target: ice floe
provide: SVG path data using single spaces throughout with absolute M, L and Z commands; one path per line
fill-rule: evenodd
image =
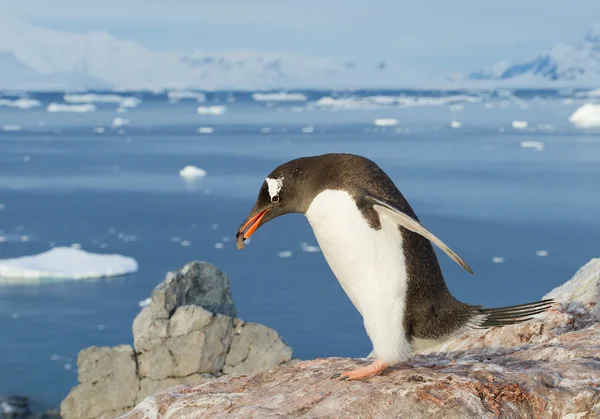
M 600 105 L 588 103 L 580 107 L 569 117 L 569 121 L 577 127 L 580 128 L 596 128 L 600 127 Z
M 280 92 L 278 93 L 253 93 L 252 96 L 253 100 L 260 102 L 298 102 L 307 101 L 307 96 L 303 94 L 299 93 L 292 93 Z
M 502 257 L 501 257 L 496 256 L 492 258 L 492 262 L 498 264 L 504 263 L 505 259 Z
M 105 129 L 102 127 L 94 127 L 93 130 L 95 133 L 100 134 L 104 133 Z
M 512 122 L 512 126 L 515 130 L 516 129 L 524 130 L 528 128 L 528 123 L 527 121 L 515 120 Z
M 450 124 L 451 127 L 457 129 L 455 128 L 460 128 L 462 126 L 461 122 L 457 121 L 451 121 Z
M 309 244 L 305 242 L 301 242 L 300 245 L 302 251 L 307 252 L 319 252 L 320 250 L 320 248 L 318 246 L 308 245 Z
M 3 131 L 8 132 L 14 132 L 21 131 L 22 129 L 22 127 L 18 125 L 4 125 L 1 127 Z
M 64 112 L 83 113 L 92 112 L 96 111 L 97 107 L 92 103 L 80 104 L 70 104 L 50 103 L 47 107 L 47 112 L 57 113 L 58 112 Z
M 167 96 L 170 102 L 177 102 L 181 100 L 188 100 L 190 99 L 195 100 L 198 102 L 205 102 L 205 94 L 188 90 L 172 90 L 167 92 Z
M 210 127 L 201 127 L 197 129 L 197 133 L 202 134 L 210 134 L 214 132 L 214 128 Z
M 41 102 L 35 99 L 25 98 L 20 98 L 13 100 L 8 99 L 0 98 L 0 106 L 4 106 L 17 108 L 25 110 L 35 107 L 41 106 Z
M 227 111 L 227 107 L 222 105 L 213 105 L 211 106 L 199 106 L 197 109 L 197 113 L 201 115 L 221 115 Z
M 138 265 L 135 259 L 115 254 L 97 254 L 69 247 L 56 247 L 45 252 L 35 255 L 11 259 L 0 260 L 0 281 L 19 282 L 19 281 L 53 279 L 91 279 L 123 275 L 137 272 Z
M 217 249 L 221 249 L 224 248 L 224 244 L 220 242 L 216 243 L 215 243 L 214 247 Z
M 535 252 L 536 256 L 541 257 L 545 257 L 549 255 L 548 251 L 544 250 L 538 250 Z
M 146 307 L 150 305 L 152 298 L 150 297 L 145 298 L 145 299 L 138 302 L 138 306 L 142 308 Z
M 316 101 L 315 106 L 323 108 L 350 109 L 367 109 L 371 108 L 388 106 L 410 107 L 433 106 L 450 106 L 459 104 L 480 102 L 482 98 L 476 96 L 464 95 L 455 95 L 436 97 L 398 96 L 388 96 L 378 95 L 376 96 L 337 98 L 326 96 Z
M 277 256 L 281 258 L 287 258 L 292 256 L 292 251 L 288 251 L 290 250 L 286 251 L 282 251 L 277 253 Z
M 306 126 L 301 129 L 302 133 L 309 134 L 314 132 L 314 127 L 312 126 Z
M 121 127 L 127 125 L 129 125 L 130 121 L 127 119 L 119 117 L 115 118 L 114 118 L 112 122 L 112 127 L 115 128 Z
M 532 148 L 536 150 L 537 151 L 543 151 L 545 147 L 545 143 L 540 141 L 522 141 L 519 145 L 523 148 Z
M 380 127 L 395 126 L 399 123 L 398 119 L 392 118 L 380 118 L 374 120 L 374 125 Z
M 191 180 L 200 178 L 206 176 L 206 171 L 202 169 L 195 166 L 189 165 L 184 168 L 185 169 L 180 170 L 179 175 L 183 178 L 187 180 Z
M 137 107 L 142 102 L 139 98 L 131 96 L 124 96 L 113 94 L 102 94 L 86 93 L 84 94 L 66 94 L 63 96 L 63 100 L 68 103 L 77 104 L 105 103 L 114 103 L 119 104 L 120 107 L 125 108 L 130 108 Z

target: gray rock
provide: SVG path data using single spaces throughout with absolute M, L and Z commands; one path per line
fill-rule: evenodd
M 132 347 L 128 345 L 121 345 L 114 348 L 100 347 L 93 347 L 82 350 L 78 356 L 79 380 L 81 384 L 73 388 L 61 405 L 61 414 L 64 419 L 98 418 L 103 416 L 123 413 L 130 406 L 135 405 L 139 384 L 135 355 Z
M 248 375 L 253 375 L 259 372 L 271 369 L 275 367 L 291 360 L 292 356 L 292 349 L 284 342 L 276 331 L 265 326 L 255 323 L 247 323 L 240 320 L 236 320 L 233 338 L 230 349 L 225 360 L 225 365 L 223 368 L 223 373 L 228 374 L 234 373 Z
M 112 418 L 129 410 L 146 397 L 169 386 L 185 384 L 201 383 L 209 378 L 221 376 L 226 372 L 253 374 L 290 361 L 292 350 L 282 341 L 277 332 L 264 326 L 235 319 L 236 311 L 232 300 L 227 276 L 208 263 L 193 262 L 174 272 L 169 272 L 165 280 L 153 290 L 150 304 L 139 313 L 132 325 L 135 351 L 129 346 L 121 346 L 114 348 L 89 348 L 81 351 L 78 359 L 80 384 L 74 387 L 60 407 L 66 419 L 74 418 L 83 419 Z M 237 334 L 234 338 L 234 321 Z
M 233 317 L 237 317 L 237 311 L 234 305 L 230 290 L 230 281 L 227 275 L 209 263 L 196 261 L 187 264 L 181 269 L 168 273 L 164 281 L 155 288 L 152 293 L 152 301 L 156 300 L 157 305 L 164 309 L 170 317 L 179 306 L 190 305 L 200 306 L 211 312 Z

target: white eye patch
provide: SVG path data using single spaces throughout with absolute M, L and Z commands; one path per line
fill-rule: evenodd
M 280 178 L 274 179 L 270 178 L 266 178 L 266 180 L 268 188 L 268 192 L 272 200 L 274 196 L 278 195 L 282 188 L 283 184 L 283 177 Z

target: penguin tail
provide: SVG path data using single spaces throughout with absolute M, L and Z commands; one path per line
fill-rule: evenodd
M 475 328 L 483 328 L 500 327 L 519 323 L 530 320 L 536 315 L 545 311 L 552 307 L 554 302 L 552 299 L 541 300 L 541 301 L 511 306 L 496 308 L 484 308 L 480 306 L 473 306 L 474 314 L 471 326 Z

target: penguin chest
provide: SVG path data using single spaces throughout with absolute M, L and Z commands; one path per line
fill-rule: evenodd
M 321 249 L 331 269 L 352 302 L 363 317 L 366 329 L 373 343 L 377 357 L 383 357 L 382 351 L 388 353 L 389 357 L 398 358 L 397 354 L 390 354 L 397 348 L 406 346 L 402 322 L 404 314 L 407 285 L 407 275 L 402 245 L 402 237 L 397 224 L 383 217 L 380 218 L 381 228 L 377 230 L 370 227 L 350 195 L 344 191 L 326 190 L 315 197 L 306 214 Z

